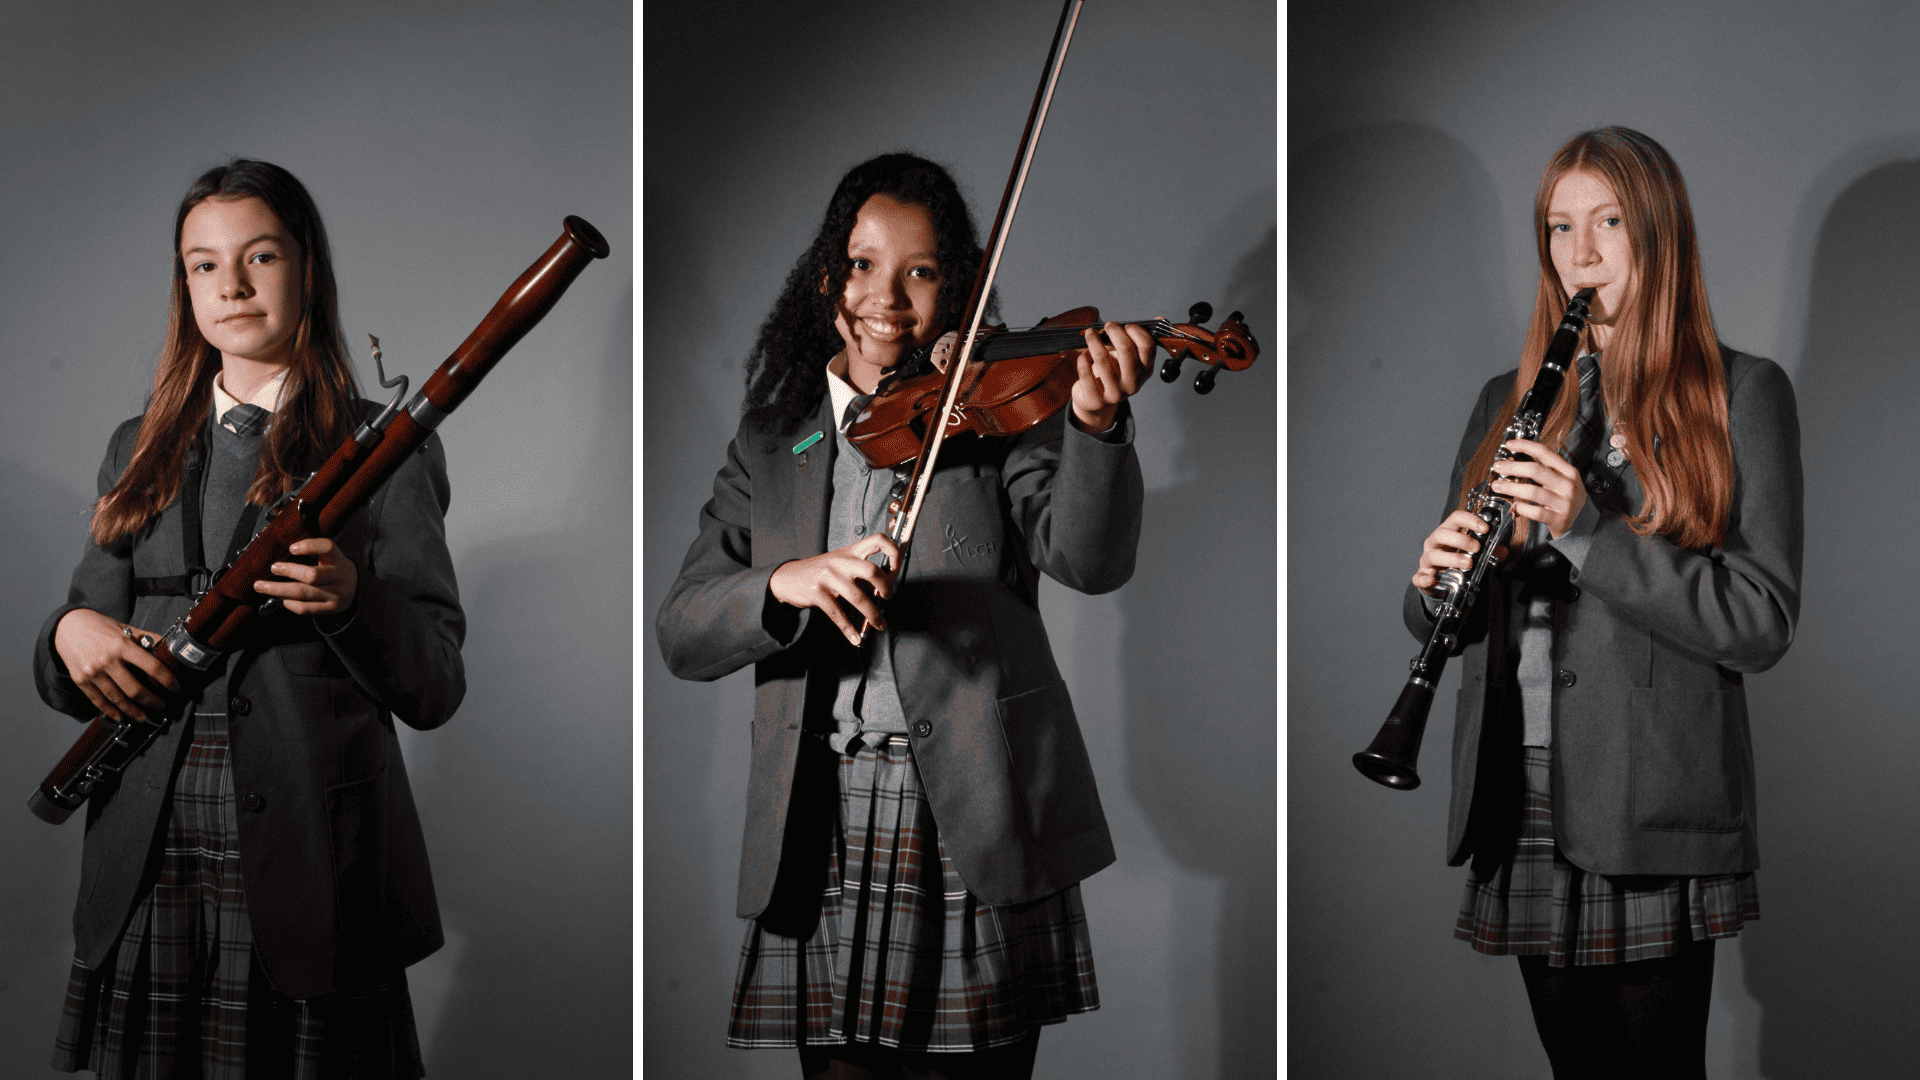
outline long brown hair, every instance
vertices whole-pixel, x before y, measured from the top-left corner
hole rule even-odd
[[[257,160],[235,159],[201,174],[179,203],[173,233],[173,273],[167,337],[156,366],[153,386],[129,463],[114,487],[97,502],[91,528],[92,540],[103,546],[141,531],[180,496],[187,456],[211,410],[213,380],[220,367],[220,353],[202,336],[193,313],[180,243],[188,212],[207,199],[260,198],[299,245],[302,267],[302,314],[293,339],[279,408],[261,446],[259,467],[246,495],[249,502],[265,505],[290,490],[351,433],[356,418],[357,384],[338,323],[336,286],[324,227],[310,194],[294,176],[279,166]]]
[[[1557,151],[1543,172],[1533,209],[1541,272],[1517,381],[1463,476],[1460,502],[1487,474],[1509,418],[1532,383],[1569,299],[1552,262],[1546,220],[1554,187],[1566,174],[1585,169],[1610,187],[1625,219],[1634,279],[1606,350],[1600,389],[1645,494],[1640,515],[1626,519],[1639,535],[1662,534],[1683,547],[1714,546],[1723,540],[1733,489],[1733,465],[1728,426],[1725,374],[1701,273],[1696,235],[1684,182],[1671,156],[1649,136],[1621,126],[1577,134]],[[1562,394],[1549,416],[1540,441],[1558,447],[1574,423],[1578,394]]]

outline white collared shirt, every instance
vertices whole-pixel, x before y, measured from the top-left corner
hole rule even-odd
[[[834,418],[843,430],[846,425],[843,419],[848,405],[860,391],[854,387],[840,374],[834,370],[835,362],[841,360],[841,354],[837,354],[826,366],[827,383]]]
[[[277,412],[288,370],[284,365],[277,374],[259,386],[245,403],[256,405],[271,413]],[[214,415],[222,418],[229,410],[242,403],[226,391],[223,384],[224,374],[223,370],[213,381]],[[235,430],[232,426],[223,422],[222,426]]]

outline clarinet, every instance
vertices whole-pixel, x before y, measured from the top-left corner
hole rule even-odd
[[[1488,525],[1468,570],[1440,569],[1432,596],[1440,601],[1433,627],[1423,650],[1410,662],[1411,675],[1372,744],[1352,758],[1359,772],[1389,788],[1412,790],[1421,785],[1415,767],[1434,694],[1449,657],[1460,650],[1460,631],[1487,577],[1501,562],[1494,552],[1509,542],[1516,524],[1512,500],[1491,490],[1490,485],[1498,476],[1492,472],[1469,494],[1466,507]],[[1587,318],[1594,290],[1590,288],[1575,293],[1546,351],[1537,375],[1505,430],[1502,443],[1515,439],[1537,440],[1558,397]],[[1494,461],[1531,460],[1502,446],[1496,450]]]
[[[60,824],[153,743],[223,655],[245,644],[247,631],[261,612],[278,606],[278,601],[252,591],[251,582],[272,576],[267,568],[272,562],[293,560],[287,547],[305,538],[333,537],[478,384],[504,354],[545,316],[587,264],[610,254],[609,244],[593,226],[577,216],[568,216],[561,236],[514,282],[465,341],[404,406],[405,377],[381,384],[401,387],[381,413],[363,424],[297,489],[266,510],[266,522],[239,555],[219,571],[188,613],[155,640],[146,636],[139,641],[177,676],[183,686],[159,721],[111,719],[98,714],[30,798],[30,811],[49,823]]]

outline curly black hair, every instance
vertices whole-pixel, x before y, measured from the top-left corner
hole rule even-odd
[[[841,180],[830,199],[820,230],[806,252],[799,257],[759,332],[746,364],[747,390],[741,411],[753,427],[766,432],[782,431],[805,422],[826,392],[825,363],[844,346],[834,324],[835,300],[843,293],[850,267],[846,248],[859,211],[871,197],[881,194],[927,207],[933,219],[941,277],[935,319],[941,333],[958,329],[981,257],[972,219],[957,184],[942,166],[910,153],[888,153],[854,166]],[[893,379],[933,370],[927,349],[920,349],[900,365]],[[989,314],[996,307],[989,297]]]

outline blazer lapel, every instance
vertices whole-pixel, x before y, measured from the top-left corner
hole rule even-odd
[[[1619,467],[1607,465],[1607,455],[1611,448],[1609,441],[1615,430],[1610,422],[1604,426],[1601,444],[1595,448],[1583,479],[1589,496],[1599,507],[1613,512],[1631,515],[1638,513],[1643,499],[1643,491],[1630,461],[1623,461]]]
[[[755,539],[771,548],[771,562],[808,557],[826,551],[828,510],[831,497],[831,478],[838,441],[831,417],[831,396],[823,401],[812,423],[800,425],[786,433],[774,446],[767,472],[773,480],[770,522],[774,527],[770,535]],[[798,449],[809,440],[817,431],[821,437]]]

